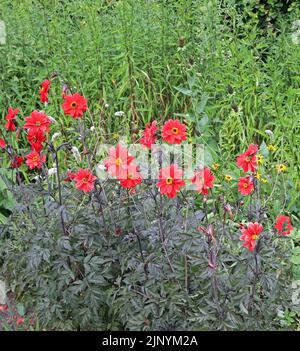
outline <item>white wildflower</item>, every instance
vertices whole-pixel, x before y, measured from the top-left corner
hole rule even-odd
[[[48,169],[48,176],[50,177],[55,174],[57,173],[57,168],[55,167]]]
[[[274,135],[272,131],[270,130],[265,130],[265,133],[271,137],[275,136]]]
[[[56,139],[61,136],[61,133],[59,132],[55,132],[57,133],[54,133],[51,139],[52,142]]]
[[[101,171],[106,170],[106,169],[105,165],[101,164],[98,164],[97,167],[98,170]]]
[[[122,117],[125,113],[122,111],[117,111],[117,113],[116,111],[114,115],[117,117]]]

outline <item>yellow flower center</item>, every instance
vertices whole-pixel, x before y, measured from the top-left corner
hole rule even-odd
[[[39,121],[37,121],[36,124],[36,126],[41,126],[41,122]]]
[[[248,155],[245,160],[247,161],[245,162],[250,162],[251,160],[251,159]]]
[[[257,240],[258,236],[256,235],[252,235],[252,240]]]
[[[257,155],[257,161],[259,164],[263,163],[263,158],[265,158],[261,155]]]
[[[122,159],[118,158],[116,160],[116,165],[119,166],[121,165],[121,160]]]
[[[88,179],[86,177],[82,179],[82,182],[86,184],[88,181]]]
[[[256,178],[259,180],[261,180],[261,173],[260,172],[256,172],[255,177]]]
[[[248,186],[247,182],[246,184],[245,182],[243,185],[244,188],[247,188]]]
[[[167,177],[166,180],[166,184],[168,185],[170,185],[174,182],[173,181],[172,177]]]
[[[77,106],[77,102],[73,101],[70,106],[73,108],[76,108]]]
[[[267,148],[269,151],[276,151],[277,147],[273,145],[268,145]]]
[[[178,134],[178,128],[174,127],[173,129],[172,127],[172,133],[174,134]]]
[[[282,172],[286,171],[287,167],[287,166],[283,164],[280,164],[276,166],[277,170],[279,173]]]
[[[38,161],[38,156],[35,156],[31,159],[35,162]]]

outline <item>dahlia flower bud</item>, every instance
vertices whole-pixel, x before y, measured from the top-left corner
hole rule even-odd
[[[66,93],[68,89],[68,86],[64,83],[62,87],[62,93]]]
[[[50,118],[51,123],[57,124],[57,122],[52,116],[48,116],[49,120]]]
[[[73,155],[77,162],[81,161],[80,160],[80,154],[78,148],[74,146],[72,146],[71,151]]]

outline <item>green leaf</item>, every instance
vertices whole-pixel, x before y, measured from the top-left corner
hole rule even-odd
[[[264,156],[265,157],[267,157],[269,155],[269,151],[268,151],[266,143],[263,141],[260,146],[260,154]]]
[[[300,247],[298,246],[294,248],[293,252],[293,256],[291,258],[291,262],[296,265],[299,265],[300,263]]]
[[[192,90],[182,87],[174,87],[176,90],[187,96],[192,96],[193,94]]]
[[[202,129],[206,129],[209,123],[209,119],[207,115],[205,114],[203,118],[198,122],[198,128],[200,132]]]
[[[4,216],[1,212],[0,214],[0,223],[2,224],[6,224],[8,220],[6,216]]]
[[[23,317],[25,315],[26,311],[24,305],[20,303],[19,302],[16,306],[17,311],[20,316]]]
[[[291,262],[296,265],[299,265],[300,263],[300,256],[292,256],[291,258]]]
[[[207,103],[209,96],[207,93],[204,93],[201,100],[198,104],[196,108],[196,112],[200,114],[203,113]]]

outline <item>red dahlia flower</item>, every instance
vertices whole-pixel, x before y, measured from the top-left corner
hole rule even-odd
[[[186,126],[179,121],[178,119],[176,120],[169,119],[163,126],[162,129],[162,139],[170,144],[180,144],[182,140],[186,140]]]
[[[123,179],[127,179],[127,170],[128,166],[132,161],[134,158],[133,156],[129,154],[127,149],[122,147],[119,143],[116,147],[111,147],[109,150],[109,158],[106,160],[104,162],[107,172],[112,176],[115,177],[120,180]]]
[[[46,139],[43,132],[40,130],[30,129],[28,132],[27,139],[31,146],[31,149],[34,150],[39,153],[42,150],[43,146],[42,144]]]
[[[26,163],[30,170],[31,169],[37,168],[40,169],[42,168],[42,164],[46,161],[46,155],[41,155],[37,152],[35,151],[33,151],[24,157],[26,157]]]
[[[7,123],[5,125],[6,130],[11,131],[15,131],[16,129],[16,125],[15,127],[14,121],[16,120],[16,116],[19,112],[19,109],[14,109],[10,107],[9,106],[8,113],[5,117],[5,118],[7,121]]]
[[[49,132],[50,120],[50,119],[45,113],[41,112],[39,112],[35,110],[36,111],[33,111],[29,117],[25,117],[26,124],[25,122],[24,129],[32,130],[30,131],[34,132],[38,132],[40,131],[44,133],[45,132]]]
[[[215,178],[213,174],[211,173],[210,169],[206,167],[206,168],[197,171],[192,179],[192,183],[196,185],[196,191],[204,195],[208,195],[209,191],[209,188],[213,188],[213,182]]]
[[[78,118],[83,116],[84,111],[86,111],[88,107],[87,106],[87,101],[84,97],[77,93],[76,93],[72,95],[65,95],[64,98],[65,102],[61,105],[63,109],[65,114],[70,115],[74,118]]]
[[[140,144],[144,145],[143,146],[148,148],[151,149],[151,145],[154,144],[155,144],[157,138],[155,135],[155,134],[157,131],[157,122],[155,121],[153,121],[151,125],[148,123],[147,122],[146,127],[142,137],[140,140]]]
[[[23,317],[18,317],[16,320],[16,324],[19,325],[23,324],[25,320],[25,318]]]
[[[136,165],[132,163],[127,167],[127,178],[125,179],[120,180],[120,185],[124,188],[133,188],[137,185],[141,183],[142,179],[140,174],[137,169],[137,165]]]
[[[249,176],[245,176],[247,177],[243,177],[239,178],[238,187],[238,191],[243,195],[247,195],[251,194],[254,190],[254,186],[253,182]]]
[[[117,236],[121,236],[122,234],[122,228],[119,226],[117,226],[115,230],[115,235]]]
[[[6,143],[4,139],[0,138],[0,148],[4,149],[6,147]]]
[[[76,174],[71,171],[68,171],[64,180],[64,182],[71,182],[73,179],[74,181],[75,175]]]
[[[293,226],[291,225],[291,221],[290,217],[283,215],[281,215],[276,218],[276,222],[274,228],[277,229],[278,234],[286,235],[290,234],[293,229]]]
[[[254,172],[257,167],[257,157],[256,155],[258,151],[258,146],[254,144],[251,144],[248,148],[248,150],[237,157],[236,162],[238,167],[241,168],[246,172],[251,171],[249,172]]]
[[[243,246],[248,248],[251,251],[253,251],[256,245],[256,242],[260,233],[263,231],[263,226],[256,222],[254,223],[250,223],[248,224],[248,228],[242,228],[241,230],[242,234],[240,238],[240,240],[244,241]]]
[[[170,167],[162,168],[160,172],[159,178],[160,180],[157,184],[157,185],[160,189],[161,194],[165,194],[170,198],[171,198],[175,197],[180,188],[181,187],[185,185],[185,181],[182,179],[183,175],[183,171],[175,164],[172,164]]]
[[[39,92],[40,96],[40,101],[44,103],[48,103],[49,102],[48,97],[48,95],[51,83],[49,80],[44,80],[41,84],[41,88]]]
[[[6,304],[0,304],[0,311],[3,312],[7,311],[8,309],[8,305]]]
[[[22,156],[15,156],[11,162],[10,167],[13,168],[18,168],[22,165],[24,160]]]
[[[97,178],[97,177],[93,175],[92,171],[88,169],[84,169],[80,168],[75,174],[74,179],[76,182],[75,186],[76,186],[77,189],[81,190],[86,193],[87,193],[94,189],[94,182]]]

